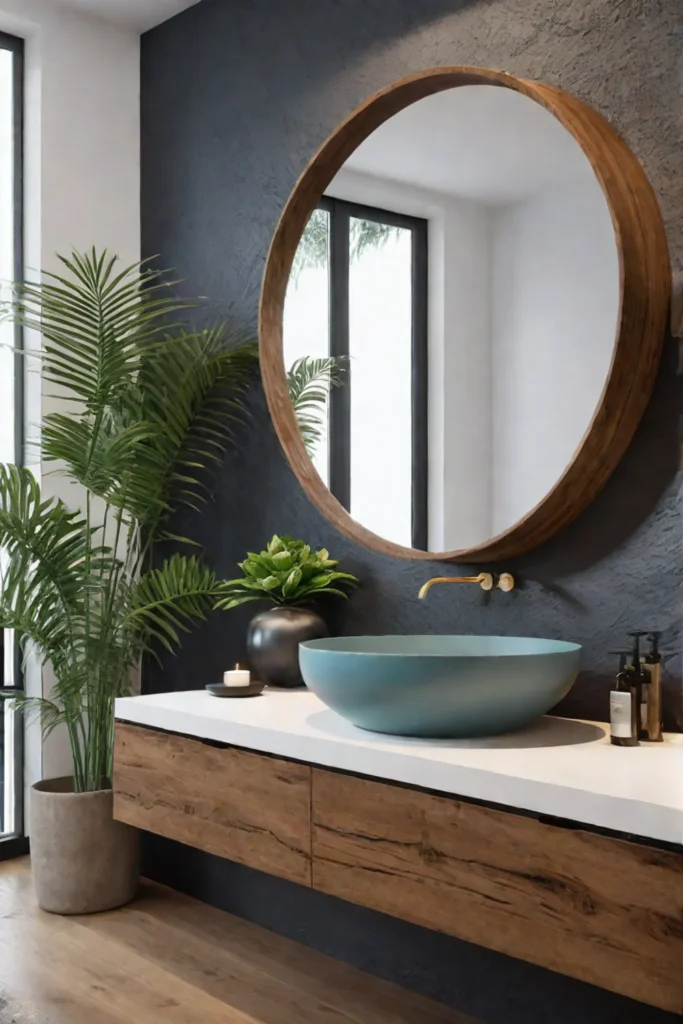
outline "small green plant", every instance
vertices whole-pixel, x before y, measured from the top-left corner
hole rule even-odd
[[[322,595],[348,596],[343,587],[352,588],[358,583],[357,577],[337,570],[338,560],[330,559],[326,548],[313,552],[308,544],[290,537],[274,535],[265,550],[257,554],[249,552],[246,559],[238,565],[244,577],[224,582],[222,586],[224,596],[218,600],[216,607],[228,610],[252,601],[264,600],[277,605],[302,605],[310,603]]]

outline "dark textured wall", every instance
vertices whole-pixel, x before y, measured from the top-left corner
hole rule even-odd
[[[439,64],[481,64],[555,84],[593,105],[619,129],[642,162],[662,204],[674,266],[683,271],[683,7],[680,0],[207,0],[143,37],[143,233],[145,254],[162,253],[163,265],[175,267],[194,293],[211,297],[210,313],[253,328],[269,237],[296,178],[320,142],[359,101],[405,74]],[[337,534],[308,502],[284,462],[259,395],[254,395],[254,422],[216,481],[215,500],[197,520],[183,525],[204,543],[207,556],[221,573],[229,576],[246,549],[260,546],[273,532],[288,532],[328,548],[363,579],[363,587],[349,603],[330,611],[335,632],[467,632],[538,635],[580,641],[585,649],[582,677],[560,710],[571,715],[605,719],[614,655],[631,628],[660,628],[666,633],[668,726],[681,725],[679,638],[683,565],[677,496],[679,390],[675,346],[668,340],[654,398],[631,449],[603,494],[572,527],[534,553],[496,568],[514,570],[522,583],[515,593],[486,596],[472,588],[435,588],[424,603],[415,599],[420,583],[445,567],[386,558],[360,548]],[[586,987],[560,982],[516,964],[516,972],[488,954],[367,914],[275,891],[266,915],[260,887],[252,880],[235,909],[290,932],[294,913],[299,937],[460,1004],[494,1022],[655,1020],[648,1010],[624,1012],[621,1002],[590,1002]],[[180,656],[145,678],[147,689],[186,688],[212,680],[242,654],[248,608],[214,619],[186,642]],[[148,870],[219,904],[236,907],[234,868],[158,845]],[[410,945],[431,951],[439,964],[436,975],[419,952],[407,968]],[[462,966],[446,977],[449,956]]]
[[[660,198],[675,267],[683,268],[683,10],[680,0],[278,0],[207,0],[143,37],[143,233],[145,254],[162,253],[164,266],[174,266],[196,294],[210,296],[212,313],[255,326],[261,277],[271,233],[296,178],[320,142],[352,108],[374,91],[415,70],[439,64],[469,63],[496,67],[561,86],[596,107],[620,130],[643,164]],[[666,650],[677,651],[683,565],[677,495],[679,382],[674,345],[668,342],[654,399],[629,453],[603,494],[572,527],[534,553],[499,567],[516,571],[522,584],[515,593],[484,596],[471,587],[434,589],[425,603],[415,599],[420,583],[444,567],[374,555],[339,536],[309,503],[285,464],[261,401],[256,401],[255,424],[217,482],[215,503],[193,527],[220,573],[233,575],[236,560],[276,532],[288,532],[327,547],[362,578],[363,588],[348,605],[332,610],[332,627],[341,632],[468,632],[536,635],[576,640],[585,646],[582,677],[560,710],[570,715],[606,718],[609,680],[629,629],[663,628]],[[247,610],[217,619],[195,636],[154,685],[181,687],[215,678],[242,652]],[[667,722],[681,725],[680,672],[676,656],[667,661]]]

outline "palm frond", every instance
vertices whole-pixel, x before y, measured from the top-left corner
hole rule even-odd
[[[327,263],[329,250],[329,215],[326,210],[316,209],[312,214],[305,228],[295,254],[290,277],[290,286],[296,287],[301,274],[307,269],[323,267]]]
[[[329,395],[331,390],[344,384],[346,380],[345,360],[341,357],[323,357],[317,358],[306,356],[294,361],[287,374],[288,391],[305,448],[309,457],[313,457],[324,433],[325,422],[328,412]]]
[[[96,597],[104,572],[113,570],[117,562],[111,550],[97,541],[97,528],[89,528],[81,513],[69,511],[61,501],[54,499],[42,500],[38,484],[31,471],[23,467],[0,465],[0,546],[4,552],[4,563],[0,577],[0,627],[14,630],[24,645],[29,641],[38,648],[44,661],[52,663],[56,673],[71,685],[76,682],[77,664],[86,660],[88,646],[94,642],[98,615]]]
[[[65,617],[78,612],[82,609],[84,591],[90,583],[91,574],[110,564],[113,556],[107,547],[92,544],[96,529],[88,529],[82,514],[69,511],[61,500],[54,499],[42,500],[38,483],[29,469],[12,465],[0,465],[0,544],[8,558],[8,566],[2,578],[2,604],[13,609],[15,615],[22,615],[31,602],[49,598],[50,606],[54,602]]]
[[[305,228],[295,254],[290,277],[290,286],[296,287],[302,273],[306,270],[324,268],[329,262],[329,213],[323,209],[315,209]],[[392,237],[396,237],[402,229],[393,225],[374,220],[351,216],[349,227],[349,257],[352,264],[358,260],[367,249],[383,247]]]
[[[67,472],[91,492],[105,499],[120,481],[123,460],[134,461],[144,428],[121,419],[121,410],[128,409],[137,386],[142,352],[157,342],[162,325],[167,331],[189,303],[175,298],[163,274],[140,262],[118,269],[118,257],[93,250],[87,254],[73,253],[69,257],[59,256],[66,274],[44,273],[40,281],[16,285],[13,299],[3,307],[5,316],[40,334],[42,341],[40,357],[43,380],[54,385],[60,402],[72,403],[68,414],[51,414],[45,418],[41,446],[43,460],[61,462]],[[124,428],[131,427],[127,435],[119,437]]]
[[[150,269],[144,262],[135,263],[117,271],[118,257],[93,250],[86,255],[75,252],[69,257],[59,256],[67,276],[44,272],[40,281],[16,285],[13,299],[4,307],[5,315],[42,336],[42,371],[44,379],[56,385],[62,398],[75,400],[89,412],[96,414],[127,391],[138,368],[141,348],[157,339],[160,324],[170,327],[178,311],[187,308],[190,303],[176,299],[162,272]]]
[[[179,632],[187,632],[190,626],[206,619],[221,591],[214,572],[204,565],[194,556],[175,554],[160,567],[149,570],[132,586],[130,594],[130,607],[122,623],[124,631],[133,627],[143,635],[146,650],[150,641],[158,641],[169,651],[180,642]]]
[[[140,418],[148,429],[148,435],[140,446],[121,493],[121,501],[155,536],[171,504],[185,504],[196,507],[206,499],[208,493],[206,471],[209,466],[219,462],[234,439],[236,429],[245,422],[245,395],[255,376],[257,361],[257,346],[240,331],[218,327],[197,333],[180,332],[143,355],[138,383]]]
[[[56,461],[68,465],[70,476],[93,494],[114,504],[130,473],[144,453],[144,446],[154,439],[153,427],[143,421],[133,421],[124,425],[119,417],[113,416],[110,410],[105,410],[96,423],[92,417],[81,417],[59,413],[48,413],[43,420],[41,444],[46,461]]]
[[[396,237],[402,229],[396,226],[373,220],[353,217],[350,223],[350,261],[353,265],[366,250],[374,248],[378,249],[384,247],[391,237]]]
[[[47,698],[37,697],[31,697],[24,694],[6,694],[0,695],[0,700],[4,700],[10,705],[22,711],[29,721],[32,717],[37,717],[41,724],[43,736],[47,737],[60,725],[66,720],[66,714],[63,708]]]

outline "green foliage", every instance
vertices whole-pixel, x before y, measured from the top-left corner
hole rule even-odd
[[[296,285],[302,272],[307,269],[325,267],[328,261],[329,245],[329,216],[326,210],[316,209],[312,214],[307,224],[296,251],[291,272],[290,283]]]
[[[329,394],[332,389],[345,383],[346,377],[343,357],[323,357],[317,358],[306,356],[295,361],[288,372],[287,379],[289,394],[308,457],[313,457],[323,434],[328,407]]]
[[[48,698],[17,698],[27,711],[39,714],[46,733],[64,723],[72,746],[76,792],[107,787],[111,778],[114,698],[129,693],[142,656],[161,645],[172,651],[183,632],[207,616],[222,589],[214,574],[195,556],[176,554],[155,568],[149,568],[152,544],[168,537],[168,517],[179,503],[197,508],[207,497],[207,468],[219,461],[244,417],[243,399],[257,361],[255,345],[226,327],[192,333],[181,324],[178,314],[189,305],[176,299],[161,273],[139,263],[120,269],[116,258],[94,251],[60,258],[64,274],[43,273],[41,282],[19,286],[3,314],[42,336],[41,366],[43,379],[54,386],[60,409],[44,416],[40,443],[42,460],[85,489],[82,511],[72,511],[59,499],[42,499],[39,484],[28,468],[0,465],[0,546],[4,551],[0,589],[0,627],[13,629],[24,648],[34,649],[53,670],[56,681]]]
[[[355,263],[368,248],[382,248],[390,238],[396,236],[401,229],[392,225],[377,221],[360,219],[352,217],[350,223],[350,264]]]
[[[224,582],[222,586],[223,594],[215,607],[228,610],[248,602],[264,600],[277,605],[298,605],[307,604],[324,595],[348,596],[344,588],[353,588],[358,582],[355,576],[336,570],[337,560],[330,559],[326,548],[313,552],[309,545],[288,536],[280,537],[275,534],[265,549],[258,554],[249,552],[246,559],[239,565],[244,577]]]
[[[329,214],[324,209],[316,209],[311,216],[302,236],[294,258],[291,275],[291,282],[295,287],[302,272],[308,269],[325,267],[329,259]],[[349,257],[352,265],[366,249],[382,247],[391,237],[396,235],[400,228],[377,221],[351,217],[349,225]]]

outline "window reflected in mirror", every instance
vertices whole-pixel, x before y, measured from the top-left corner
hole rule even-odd
[[[406,546],[427,547],[427,399],[427,220],[325,196],[309,220],[298,248],[286,296],[283,339],[290,394],[306,449],[323,481],[351,515],[382,536],[390,536]],[[375,458],[379,447],[383,455],[381,463]]]

